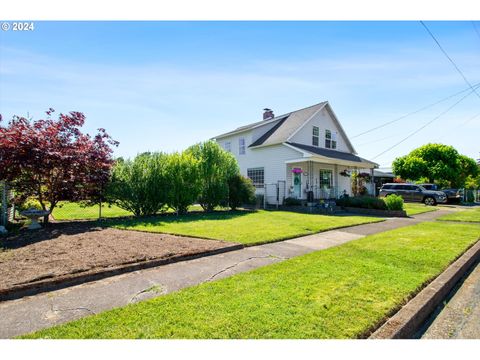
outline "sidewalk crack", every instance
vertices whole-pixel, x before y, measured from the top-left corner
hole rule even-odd
[[[289,258],[268,254],[270,255],[260,256],[254,256],[244,259],[233,264],[219,271],[208,278],[204,281],[207,282],[212,281],[214,278],[223,273],[245,262],[255,259],[260,259],[271,258],[283,260],[287,260]]]

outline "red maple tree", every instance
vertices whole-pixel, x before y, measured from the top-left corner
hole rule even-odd
[[[112,152],[112,146],[118,146],[118,142],[115,141],[102,129],[93,137],[80,131],[85,121],[85,115],[80,112],[71,112],[67,114],[59,114],[58,120],[50,118],[54,110],[50,108],[46,113],[47,119],[31,121],[23,117],[16,116],[4,127],[0,122],[0,180],[5,180],[12,185],[17,195],[23,199],[30,197],[36,197],[43,209],[52,211],[59,201],[66,200],[72,201],[94,199],[101,195],[101,190],[108,180],[113,163]]]

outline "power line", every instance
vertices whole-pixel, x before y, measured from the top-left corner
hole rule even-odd
[[[445,110],[428,122],[413,132],[409,134],[409,135],[387,149],[380,153],[371,159],[373,160],[384,154],[397,146],[416,134],[427,126],[429,125],[448,112],[474,92],[475,92],[475,88],[455,103]]]
[[[479,117],[480,117],[480,113],[478,113],[472,117],[468,119],[464,122],[456,127],[455,130],[459,130],[457,129],[461,128],[471,121]],[[442,136],[438,138],[437,137],[437,141],[442,139],[446,137],[447,134]]]
[[[468,80],[463,73],[456,64],[451,58],[448,54],[443,48],[439,42],[423,21],[420,21],[420,22],[435,42],[443,53],[452,64],[460,75],[461,75],[464,80],[469,86],[476,95],[480,98],[480,94],[478,94],[472,85]]]
[[[477,27],[474,21],[471,21],[473,27],[476,33],[480,40],[480,32]]]
[[[463,93],[471,89],[470,88],[470,87],[454,94],[448,96],[442,99],[411,112],[394,119],[383,124],[370,129],[351,137],[351,139],[356,138],[384,127],[391,124],[401,120],[405,118],[418,113],[422,111],[432,107],[438,104],[450,99]],[[473,86],[477,88],[480,84],[480,83],[478,83]]]

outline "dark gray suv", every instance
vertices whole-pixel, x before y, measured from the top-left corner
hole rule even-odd
[[[398,183],[387,183],[382,186],[379,193],[379,197],[385,197],[389,195],[394,194],[401,196],[406,202],[422,202],[426,205],[435,205],[438,203],[447,203],[447,198],[444,192],[440,191],[427,190],[423,187],[419,185],[412,184]]]

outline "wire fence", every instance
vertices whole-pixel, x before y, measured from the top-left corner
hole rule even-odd
[[[57,206],[51,214],[51,218],[56,221],[95,220],[131,216],[134,214],[111,204],[105,203],[86,206],[85,203],[62,201]],[[257,197],[257,204],[256,208],[265,208],[268,206],[281,206],[289,195],[288,189],[284,181],[280,181],[276,183],[264,184],[263,189],[263,193]],[[23,219],[19,211],[14,208],[13,201],[13,193],[4,182],[0,182],[0,226],[7,226],[8,222],[18,221]],[[314,202],[324,199],[330,199],[338,197],[338,190],[333,188],[328,190],[312,189]],[[461,193],[461,200],[465,203],[480,203],[480,189],[476,190],[463,190]],[[194,205],[189,208],[189,211],[202,211],[201,205]]]

